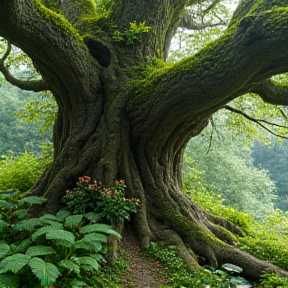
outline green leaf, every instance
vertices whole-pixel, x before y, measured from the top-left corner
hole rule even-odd
[[[33,256],[40,256],[45,255],[57,253],[56,252],[53,248],[48,246],[39,245],[37,246],[33,246],[28,248],[26,252],[26,255]]]
[[[47,219],[43,219],[45,220],[40,220],[40,222],[44,225],[49,225],[54,228],[57,229],[63,229],[63,224],[56,221],[51,220]]]
[[[61,210],[57,212],[56,216],[59,222],[60,220],[61,222],[67,217],[70,215],[70,212],[66,210]]]
[[[67,241],[72,244],[76,243],[75,242],[75,238],[74,234],[68,231],[57,229],[53,230],[52,230],[46,234],[46,238],[51,240],[55,240],[59,239]]]
[[[105,235],[97,233],[89,233],[91,234],[87,234],[82,238],[84,239],[80,239],[86,242],[99,242],[106,243],[107,241],[107,237]]]
[[[0,242],[0,259],[4,258],[5,257],[11,252],[11,248],[10,247],[6,242],[2,242],[1,244]]]
[[[19,277],[15,275],[16,276],[4,275],[0,275],[0,284],[4,285],[5,287],[14,288],[19,288]]]
[[[80,263],[80,267],[85,270],[89,271],[94,270],[92,269],[98,270],[100,266],[96,260],[96,259],[93,258],[88,256],[83,256],[85,257],[80,257],[78,258]]]
[[[70,287],[76,288],[80,288],[88,286],[87,285],[87,283],[81,280],[75,279],[71,279],[73,280],[69,281]]]
[[[49,286],[50,284],[55,282],[60,273],[58,269],[55,265],[46,262],[39,258],[35,257],[30,260],[28,264],[30,267],[33,273],[41,282],[41,285],[45,287]]]
[[[20,203],[38,204],[40,204],[40,205],[48,201],[46,200],[48,199],[42,198],[44,197],[32,196],[28,196],[30,197],[26,197],[18,201]]]
[[[72,215],[65,218],[65,226],[69,227],[73,227],[77,226],[81,223],[83,216],[84,215]]]
[[[4,200],[0,200],[0,208],[11,208],[11,203],[8,202]]]
[[[69,272],[73,272],[77,274],[80,273],[80,269],[79,265],[70,260],[65,259],[59,262],[59,267],[63,267],[65,269],[71,271]]]
[[[84,233],[100,232],[115,236],[120,239],[121,237],[121,235],[115,231],[111,229],[111,226],[104,224],[91,224],[93,225],[88,225],[81,228],[81,232]]]
[[[44,234],[48,233],[48,232],[56,230],[58,231],[58,229],[56,229],[53,227],[42,227],[40,228],[32,234],[31,240],[32,239],[34,241],[36,241],[36,239]]]
[[[102,247],[102,245],[98,242],[85,242],[81,240],[77,242],[76,242],[74,246],[74,250],[81,249],[93,252],[93,253],[101,251]]]
[[[87,219],[92,222],[96,222],[99,221],[100,217],[101,219],[101,215],[99,213],[91,212],[87,212],[89,213],[85,213],[83,216]]]
[[[2,220],[0,220],[0,231],[2,231],[7,227],[10,225],[6,222]]]
[[[20,209],[15,211],[10,215],[13,217],[17,217],[19,219],[24,219],[27,214],[28,210],[29,209]]]
[[[50,220],[59,222],[59,220],[55,215],[51,214],[46,214],[42,216],[38,219],[41,221],[41,222],[46,220]]]
[[[1,261],[1,269],[0,274],[6,273],[7,271],[11,271],[16,274],[26,265],[27,265],[29,261],[31,258],[30,256],[18,253],[14,254],[5,258]]]
[[[22,221],[17,223],[17,229],[19,229],[21,231],[23,229],[30,232],[30,234],[33,230],[34,231],[36,226],[40,226],[41,224],[41,223],[38,218],[31,218],[33,219],[23,220]]]
[[[32,243],[33,242],[29,239],[24,239],[16,248],[14,252],[15,253],[19,253],[25,251],[26,251],[26,250]]]

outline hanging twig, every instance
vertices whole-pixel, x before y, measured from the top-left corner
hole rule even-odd
[[[288,139],[288,137],[281,135],[278,134],[274,132],[261,123],[263,123],[281,128],[288,129],[288,127],[267,121],[262,119],[258,119],[254,118],[242,111],[236,108],[232,107],[228,105],[225,105],[223,108],[232,112],[239,114],[243,116],[249,120],[259,125],[264,129],[275,136],[278,137],[285,139]]]

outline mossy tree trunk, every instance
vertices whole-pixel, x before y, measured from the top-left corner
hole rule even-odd
[[[128,196],[141,199],[141,207],[133,220],[135,231],[144,246],[152,240],[167,239],[177,245],[181,254],[193,269],[199,268],[196,255],[204,258],[206,263],[216,267],[226,262],[233,263],[242,267],[247,277],[256,278],[266,269],[284,275],[288,274],[273,265],[257,259],[239,250],[235,245],[233,234],[241,235],[242,231],[228,221],[209,214],[199,207],[182,192],[181,169],[183,153],[188,140],[199,134],[208,123],[211,115],[233,99],[249,92],[257,92],[265,101],[276,104],[288,105],[286,87],[277,87],[268,80],[270,76],[288,71],[287,34],[288,21],[287,12],[288,8],[266,9],[265,1],[256,9],[253,1],[240,3],[230,27],[224,35],[194,56],[162,69],[145,69],[148,57],[166,58],[171,40],[187,4],[191,5],[202,1],[173,0],[167,1],[160,0],[146,1],[116,0],[109,17],[100,18],[90,1],[62,0],[57,8],[64,15],[54,13],[35,0],[0,0],[0,35],[27,53],[44,80],[26,82],[14,78],[5,67],[6,52],[0,62],[0,69],[8,81],[24,89],[38,91],[49,89],[54,95],[59,107],[58,115],[54,129],[54,161],[32,188],[31,194],[47,197],[48,203],[39,210],[33,209],[35,216],[45,212],[54,213],[59,209],[59,202],[67,189],[72,188],[79,176],[88,175],[109,185],[116,179],[125,179]],[[137,24],[145,22],[151,28],[149,32],[138,35],[132,44],[128,45],[129,37],[125,32],[135,20]],[[115,41],[115,30],[123,36],[123,41]],[[50,5],[59,1],[43,1]],[[254,14],[247,15],[252,7]]]

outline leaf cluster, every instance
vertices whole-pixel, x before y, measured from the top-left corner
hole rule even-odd
[[[114,223],[118,222],[122,223],[125,219],[130,221],[130,213],[137,213],[137,206],[139,206],[139,200],[134,198],[125,198],[124,189],[126,187],[123,180],[117,180],[113,186],[109,187],[104,187],[100,181],[90,182],[90,177],[86,176],[78,178],[81,180],[76,183],[76,187],[71,191],[67,190],[62,202],[66,205],[65,209],[67,209],[74,214],[80,214],[90,212],[96,212],[100,220],[110,223]]]
[[[111,229],[109,225],[97,223],[97,214],[92,212],[82,215],[71,215],[69,211],[61,210],[55,215],[46,214],[38,218],[27,219],[24,215],[27,215],[27,209],[19,209],[26,205],[37,204],[41,204],[47,200],[40,197],[32,196],[16,201],[17,204],[5,200],[1,200],[1,222],[0,230],[2,234],[0,245],[0,284],[13,288],[26,287],[38,287],[39,283],[44,287],[49,287],[52,283],[64,287],[82,287],[86,286],[86,281],[84,276],[87,271],[91,271],[98,270],[101,262],[105,262],[102,255],[105,249],[103,245],[107,242],[107,236],[112,235],[118,238],[122,237],[118,233]],[[15,206],[15,210],[10,208]]]
[[[126,45],[134,45],[141,42],[142,36],[143,33],[147,33],[150,31],[151,27],[147,26],[145,22],[145,21],[138,24],[134,21],[135,22],[130,22],[130,27],[126,29],[122,32],[118,30],[115,30],[113,34],[113,40],[116,42],[122,42],[126,43]]]

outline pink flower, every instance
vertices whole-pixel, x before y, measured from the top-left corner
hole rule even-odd
[[[86,183],[90,182],[91,178],[92,177],[86,176],[82,176],[84,177],[80,177],[78,178],[80,182],[86,182]]]
[[[124,184],[126,182],[123,180],[117,180],[115,181],[116,185]]]
[[[66,194],[68,195],[73,193],[72,192],[71,190],[66,190]]]

